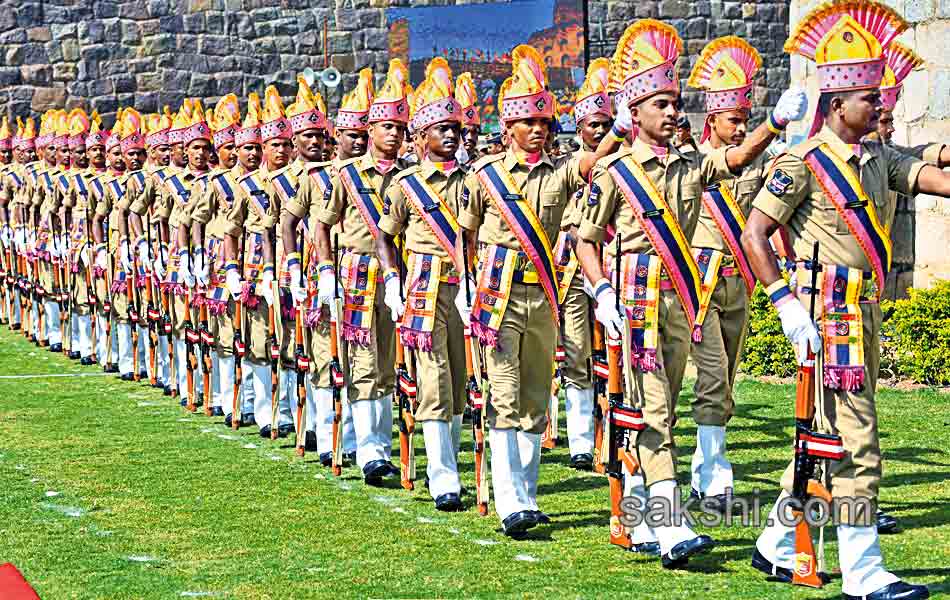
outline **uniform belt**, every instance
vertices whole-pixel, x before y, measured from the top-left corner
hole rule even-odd
[[[867,304],[875,304],[879,303],[877,286],[872,271],[863,271],[862,276],[861,289],[859,293],[859,302]],[[793,273],[799,269],[803,269],[807,274],[812,272],[813,261],[809,260],[795,262],[791,270]],[[818,268],[819,273],[823,272],[825,268],[832,268],[844,265],[839,265],[819,263]],[[799,293],[810,295],[815,291],[809,286],[804,286]],[[793,282],[798,278],[792,277]]]
[[[441,268],[441,272],[439,276],[439,280],[441,283],[458,284],[460,280],[460,276],[456,269],[454,264],[449,257],[442,257]],[[419,254],[413,252],[409,251],[413,254]]]
[[[514,269],[513,278],[513,282],[525,285],[538,285],[540,281],[537,271],[533,263],[526,253],[522,251],[517,251],[517,256]],[[479,247],[479,256],[481,256],[482,252],[488,245],[480,242]]]

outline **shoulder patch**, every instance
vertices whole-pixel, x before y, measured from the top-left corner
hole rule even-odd
[[[598,184],[592,183],[590,186],[590,191],[588,195],[587,204],[589,206],[597,206],[599,203],[599,197],[601,193],[601,189]]]
[[[766,185],[766,189],[775,196],[780,197],[784,195],[788,189],[794,182],[793,178],[781,169],[775,169],[771,174]]]

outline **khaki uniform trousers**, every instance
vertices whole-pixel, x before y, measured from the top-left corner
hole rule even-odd
[[[566,386],[571,386],[580,389],[588,389],[592,387],[591,376],[587,365],[592,353],[590,300],[583,287],[583,275],[579,270],[574,276],[568,289],[562,306],[563,330],[563,344],[565,352],[565,360],[562,370]]]
[[[466,389],[467,376],[465,362],[465,348],[464,327],[454,303],[459,288],[458,284],[450,284],[442,282],[439,286],[432,337],[432,352],[413,351],[418,402],[415,413],[416,421],[436,420],[450,422],[453,416],[463,414],[466,402]]]
[[[228,309],[223,313],[218,315],[213,315],[209,314],[209,328],[215,341],[215,349],[219,356],[229,356],[233,355],[235,329],[234,330],[233,318],[235,307],[233,299],[228,299]],[[243,306],[242,308],[242,319],[243,317]],[[242,334],[244,326],[242,323]]]
[[[260,298],[257,306],[253,310],[243,305],[244,321],[244,334],[247,341],[246,354],[247,358],[259,364],[270,364],[269,319],[269,307],[264,299]]]
[[[657,482],[676,479],[676,458],[673,431],[676,405],[684,373],[691,340],[691,333],[680,301],[674,290],[663,290],[659,303],[657,353],[661,366],[653,371],[635,373],[636,403],[642,407],[646,428],[636,435],[636,453],[643,471],[647,486]]]
[[[395,384],[395,324],[392,320],[390,310],[383,301],[384,291],[381,282],[377,286],[374,301],[374,312],[370,340],[367,347],[352,343],[344,343],[346,355],[351,359],[346,367],[348,402],[380,398],[393,393]]]
[[[713,293],[707,315],[702,326],[702,342],[691,346],[691,356],[697,370],[697,377],[694,387],[695,399],[692,405],[692,415],[696,425],[725,426],[734,414],[734,400],[733,393],[739,358],[748,328],[748,298],[743,278],[738,274],[727,276],[720,276]]]
[[[86,271],[84,266],[80,265],[79,270],[75,273],[69,273],[70,281],[72,287],[70,295],[70,312],[75,316],[85,316],[90,314],[91,310],[89,303],[90,296],[86,278]]]
[[[329,366],[331,361],[330,344],[330,324],[328,318],[322,318],[311,328],[304,327],[304,337],[305,347],[310,359],[311,369],[311,382],[315,388],[331,388],[330,371]],[[339,361],[341,368],[346,374],[346,366],[345,349],[341,339],[338,345]],[[322,311],[328,315],[326,306]]]
[[[485,349],[487,373],[490,384],[490,396],[487,413],[489,426],[493,429],[519,429],[529,433],[543,433],[547,423],[547,410],[554,370],[553,359],[557,336],[557,332],[549,304],[541,286],[513,283],[510,298],[498,334],[497,347]]]
[[[823,432],[839,434],[842,438],[845,454],[841,461],[830,461],[831,493],[835,500],[866,499],[871,506],[866,514],[861,503],[853,505],[860,510],[852,510],[850,502],[843,502],[838,506],[841,523],[856,526],[869,526],[874,524],[882,470],[882,462],[875,397],[875,392],[880,366],[880,330],[883,318],[880,306],[875,303],[861,303],[865,367],[865,385],[863,391],[847,392],[825,388],[823,405],[821,398],[816,398],[816,410],[824,414]],[[791,493],[794,474],[793,461],[782,474],[781,483],[784,489]],[[808,296],[803,294],[802,301],[807,306]]]

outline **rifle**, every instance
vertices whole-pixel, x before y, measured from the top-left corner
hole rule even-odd
[[[64,250],[66,255],[60,257],[61,283],[67,282],[66,271],[70,274],[68,278],[68,290],[60,290],[60,300],[61,312],[65,312],[67,316],[61,319],[60,323],[63,354],[67,356],[73,351],[72,342],[73,308],[70,302],[72,294],[75,288],[75,273],[72,268],[70,250],[71,241],[69,235],[69,227],[68,210],[64,209],[64,219],[60,222],[61,238],[65,235],[66,241]]]
[[[67,295],[63,288],[66,279],[64,269],[67,257],[61,256],[56,260],[51,259],[50,264],[54,279],[52,294],[58,305],[60,310],[59,326],[60,330],[62,352],[68,356],[71,343],[71,329],[68,337],[66,333],[68,307],[66,300]],[[54,246],[59,246],[62,240],[62,234],[63,224],[54,211],[50,216],[51,232]]]
[[[295,352],[297,411],[296,452],[297,456],[303,457],[305,453],[306,423],[306,376],[310,368],[309,358],[305,355],[303,340],[303,311],[306,305],[302,303],[295,309]],[[300,267],[300,286],[305,287],[304,273],[307,251],[303,228],[301,225],[300,240],[300,250],[301,254]]]
[[[91,329],[90,333],[91,349],[91,356],[93,363],[97,362],[97,331],[98,327],[99,303],[92,276],[91,263],[85,266],[85,276],[87,288],[87,299],[90,307],[91,319]],[[93,259],[93,249],[90,243],[90,233],[91,225],[89,219],[89,202],[87,196],[84,209],[85,215],[84,229],[85,231],[85,248],[89,253],[89,262],[92,263]],[[79,259],[81,263],[81,252]]]
[[[276,276],[272,283],[272,303],[269,308],[269,341],[271,357],[272,411],[271,439],[276,441],[279,433],[278,428],[279,399],[280,385],[278,373],[281,356],[281,348],[277,338],[275,312],[280,309],[279,285]],[[276,227],[273,236],[273,255],[276,263],[277,257],[277,238]],[[273,307],[275,302],[278,308]]]
[[[194,372],[197,367],[198,361],[195,351],[195,344],[200,342],[199,332],[194,328],[191,319],[191,302],[190,298],[191,292],[186,287],[184,301],[184,311],[185,315],[184,328],[186,346],[187,386],[189,395],[186,406],[186,410],[190,412],[196,412],[196,407],[195,398],[196,394]],[[187,245],[187,249],[189,260],[191,256],[191,239],[189,234]]]
[[[233,343],[234,365],[234,373],[232,407],[232,430],[238,430],[241,424],[241,408],[240,404],[243,375],[242,361],[246,353],[246,346],[242,331],[242,321],[241,297],[234,298],[234,313],[233,320],[234,338]],[[244,237],[243,233],[240,237],[240,272],[242,279],[244,276]]]
[[[110,252],[109,257],[109,263],[108,268],[104,274],[106,295],[103,308],[106,314],[106,329],[105,333],[107,349],[106,364],[106,371],[111,370],[112,366],[112,340],[111,336],[112,314],[112,302],[111,281],[114,271],[114,256]],[[108,229],[105,234],[106,245],[108,250]]]
[[[593,317],[592,305],[589,305],[589,319],[592,325],[592,351],[591,360],[594,394],[593,416],[594,432],[593,467],[594,471],[601,474],[605,473],[603,445],[604,437],[604,418],[607,406],[606,384],[609,377],[609,369],[605,347],[603,327]]]
[[[168,379],[172,397],[176,397],[178,393],[177,367],[175,361],[173,334],[173,329],[170,314],[170,291],[166,290],[162,291],[160,286],[159,291],[162,312],[161,317],[161,324],[162,330],[166,338],[166,343],[168,351]],[[162,235],[163,233],[163,227],[160,221],[157,229],[159,238],[158,259],[162,261],[162,253],[164,252]],[[166,269],[169,266],[166,261]]]
[[[621,373],[621,362],[630,359],[624,333],[619,340],[607,339],[608,380],[607,384],[608,402],[607,420],[608,454],[605,467],[609,482],[611,512],[609,542],[628,550],[632,549],[633,544],[629,534],[621,519],[622,512],[620,507],[624,490],[624,466],[631,474],[639,470],[639,465],[633,453],[628,450],[632,433],[646,429],[642,411],[639,407],[625,405]],[[616,290],[616,311],[621,314],[620,294],[622,277],[621,270],[621,253],[620,236],[618,232],[615,260]]]
[[[147,272],[146,291],[146,316],[149,334],[149,349],[150,377],[149,381],[150,385],[155,386],[157,381],[157,356],[158,334],[157,328],[161,317],[154,303],[152,274]],[[147,218],[145,223],[148,252],[149,256],[152,252],[151,239],[151,219]]]
[[[207,301],[202,301],[199,310],[199,331],[200,347],[203,367],[202,372],[202,385],[204,397],[204,414],[208,417],[212,417],[212,396],[211,383],[212,363],[210,353],[210,349],[214,342],[214,339],[209,327],[207,307]],[[202,256],[203,267],[210,251],[210,247]]]
[[[489,488],[487,474],[487,462],[485,458],[485,441],[484,402],[480,383],[475,374],[474,363],[476,354],[473,345],[470,323],[464,323],[466,373],[467,377],[466,389],[468,400],[471,410],[471,419],[473,435],[474,465],[475,474],[476,502],[479,514],[483,516],[488,516]],[[466,306],[471,310],[470,293],[470,265],[464,231],[460,231],[464,268]]]
[[[338,245],[338,235],[334,234],[333,250],[334,260],[334,303],[329,325],[330,347],[330,375],[333,398],[334,414],[332,429],[332,437],[333,449],[331,463],[334,476],[340,476],[342,472],[342,461],[343,449],[341,429],[342,421],[342,391],[345,381],[339,357],[339,335],[338,320],[341,315],[341,311],[338,284],[336,280],[339,266]]]
[[[138,343],[139,339],[138,330],[139,315],[136,305],[136,295],[135,291],[138,272],[137,258],[131,248],[131,244],[127,244],[127,253],[128,251],[131,267],[131,273],[127,273],[127,284],[126,289],[128,305],[127,310],[128,319],[130,323],[132,346],[133,368],[133,381],[140,381],[139,368],[139,360]]]
[[[415,424],[414,413],[414,407],[417,390],[415,379],[408,370],[405,358],[405,350],[401,341],[400,325],[396,324],[396,364],[398,407],[398,423],[400,442],[400,460],[401,486],[407,490],[413,490],[415,474],[413,438]],[[403,272],[402,251],[405,243],[396,245],[400,296],[403,298]]]
[[[562,307],[558,305],[559,321],[559,327],[557,343],[554,356],[555,369],[551,389],[547,412],[548,421],[545,430],[542,435],[542,448],[549,449],[556,449],[558,438],[559,404],[559,393],[563,385],[563,369],[566,358],[566,352],[563,344],[564,334],[564,315]]]
[[[814,349],[809,347],[805,363],[798,368],[795,409],[795,421],[796,425],[793,487],[791,512],[796,521],[795,534],[795,561],[792,584],[820,588],[826,583],[819,570],[809,524],[805,518],[804,509],[809,497],[819,497],[830,504],[833,500],[830,491],[816,479],[819,459],[841,460],[844,455],[843,442],[839,435],[815,432],[815,402],[816,388],[820,386],[823,394],[823,383],[820,377],[816,379],[815,374],[816,355],[820,355],[822,348]],[[810,293],[810,316],[814,320],[818,274],[820,267],[818,260],[819,244],[814,242],[811,265],[812,273]]]

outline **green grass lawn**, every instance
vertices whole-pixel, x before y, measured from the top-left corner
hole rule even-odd
[[[337,480],[310,455],[298,460],[288,440],[262,441],[254,427],[234,433],[224,428],[221,420],[186,414],[171,400],[143,384],[126,383],[34,347],[4,327],[0,331],[0,375],[87,373],[90,377],[0,378],[0,562],[13,561],[44,599],[89,598],[128,599],[203,596],[231,598],[492,597],[786,598],[838,598],[840,580],[821,590],[794,589],[765,581],[748,563],[757,529],[738,527],[707,530],[719,543],[714,552],[690,563],[690,571],[664,571],[656,560],[624,553],[607,545],[607,488],[605,478],[570,470],[566,448],[544,453],[539,491],[541,507],[553,517],[554,524],[537,529],[534,538],[515,543],[501,535],[497,517],[480,518],[473,509],[457,514],[437,514],[420,480],[415,491],[366,488],[353,467]],[[930,583],[934,598],[950,594],[950,421],[945,394],[926,390],[909,393],[883,391],[878,398],[886,464],[882,505],[900,518],[905,532],[881,540],[890,568],[911,581]],[[729,444],[741,495],[760,488],[765,511],[777,494],[776,480],[790,456],[793,388],[744,380],[738,389],[738,413],[730,425]],[[680,471],[684,482],[696,428],[682,407],[676,436],[682,445]],[[470,435],[465,433],[461,466],[465,485],[473,486]],[[833,540],[827,550],[831,569],[838,561]],[[424,475],[424,456],[419,455],[419,477]]]

